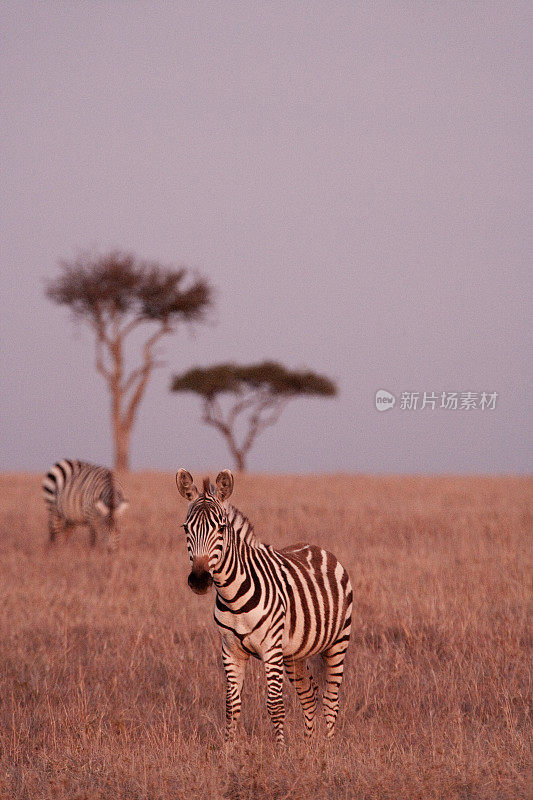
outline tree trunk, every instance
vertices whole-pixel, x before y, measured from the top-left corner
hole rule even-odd
[[[247,452],[243,448],[239,449],[236,442],[234,433],[231,428],[227,427],[226,425],[222,425],[224,435],[228,444],[231,454],[234,458],[237,472],[246,472],[246,456]]]
[[[114,449],[115,453],[114,462],[115,470],[123,472],[129,471],[129,453],[130,435],[131,431],[124,425],[114,426]]]
[[[246,472],[245,455],[242,451],[235,450],[233,454],[235,459],[237,470],[239,472]]]
[[[131,434],[137,410],[156,363],[153,352],[155,346],[161,337],[172,332],[173,328],[166,318],[160,320],[160,328],[146,340],[143,346],[142,365],[131,370],[128,376],[124,376],[124,358],[123,347],[125,335],[130,332],[142,318],[137,317],[121,331],[119,312],[115,311],[107,328],[106,323],[99,318],[95,321],[96,341],[96,368],[107,382],[111,399],[111,410],[114,451],[114,468],[118,471],[129,471],[129,455]],[[107,352],[111,366],[106,366],[104,359],[104,348]]]
[[[114,442],[114,467],[116,471],[123,472],[129,471],[129,452],[131,425],[124,419],[122,406],[124,397],[122,382],[123,378],[123,362],[122,339],[115,328],[114,336],[110,350],[112,355],[114,368],[109,381],[111,394],[113,438]]]

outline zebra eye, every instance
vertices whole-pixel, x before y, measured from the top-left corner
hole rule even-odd
[[[186,534],[187,532],[188,534],[188,528],[186,523],[185,523],[180,527],[184,527],[183,528]]]
[[[227,527],[226,523],[222,523],[219,527],[219,532],[223,532],[225,531]]]

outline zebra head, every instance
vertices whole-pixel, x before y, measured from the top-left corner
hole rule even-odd
[[[187,545],[192,568],[188,578],[188,585],[196,594],[204,594],[213,582],[212,574],[215,567],[222,557],[224,549],[224,538],[227,525],[227,502],[232,493],[234,483],[232,473],[227,469],[220,472],[216,480],[216,488],[212,487],[209,478],[204,478],[202,494],[199,492],[190,473],[181,468],[176,475],[176,482],[179,492],[190,503],[184,527],[187,538]]]

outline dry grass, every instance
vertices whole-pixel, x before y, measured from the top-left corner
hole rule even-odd
[[[187,559],[181,524],[185,509],[169,474],[132,475],[126,483],[131,505],[119,554],[111,560],[102,548],[88,550],[86,531],[80,530],[68,541],[48,550],[38,476],[0,476],[1,506],[0,797],[5,798],[74,798],[126,800],[168,798],[315,798],[410,798],[485,798],[526,798],[530,736],[530,678],[527,653],[531,643],[527,620],[531,480],[495,478],[240,477],[234,501],[251,517],[262,540],[280,545],[303,539],[328,546],[349,568],[355,592],[353,637],[348,656],[336,741],[327,746],[320,735],[311,747],[303,741],[303,723],[292,687],[286,686],[288,750],[278,754],[265,708],[264,679],[261,664],[250,662],[244,696],[244,726],[247,733],[229,753],[223,748],[224,683],[218,636],[212,617],[213,597],[195,597],[186,585]]]

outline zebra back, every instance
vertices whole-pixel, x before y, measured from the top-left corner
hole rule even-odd
[[[79,520],[86,520],[97,510],[101,516],[113,516],[114,512],[125,504],[124,494],[118,481],[109,469],[77,460],[63,459],[55,464],[44,477],[42,485],[45,502],[57,513],[66,519]]]

